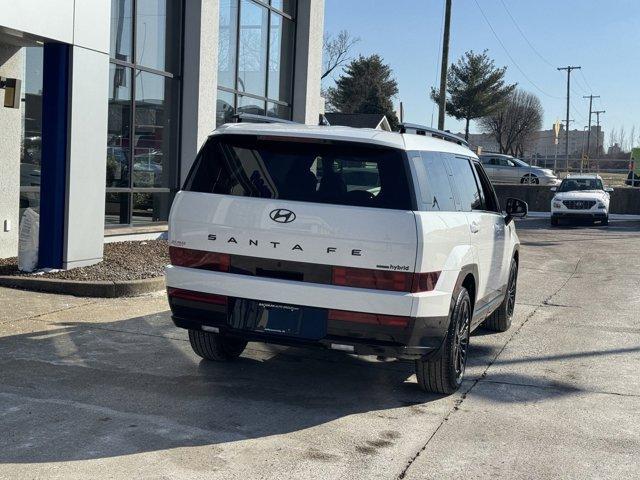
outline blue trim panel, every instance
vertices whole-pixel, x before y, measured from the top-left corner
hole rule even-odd
[[[65,209],[68,131],[68,111],[70,103],[70,61],[71,49],[70,45],[57,43],[47,43],[44,45],[43,66],[42,140],[41,182],[40,195],[39,268],[62,268],[65,231]]]

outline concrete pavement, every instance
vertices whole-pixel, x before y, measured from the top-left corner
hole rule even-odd
[[[518,223],[523,246],[516,315],[511,330],[499,335],[480,330],[472,337],[467,379],[460,392],[449,397],[423,395],[417,388],[410,364],[349,356],[340,353],[253,344],[238,362],[223,365],[201,362],[191,351],[184,332],[172,326],[163,294],[121,300],[93,300],[0,289],[0,409],[0,478],[385,478],[634,478],[640,466],[640,222],[613,222],[609,228],[595,227],[549,229],[545,220],[530,220]]]

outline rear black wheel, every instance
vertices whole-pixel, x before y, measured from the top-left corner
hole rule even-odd
[[[517,288],[518,265],[514,257],[511,262],[509,278],[507,285],[507,291],[504,299],[499,308],[490,315],[483,323],[483,327],[490,330],[498,332],[502,332],[506,331],[510,328],[515,307]]]
[[[609,218],[608,216],[604,218],[601,222],[601,223],[603,226],[607,226],[609,223]]]
[[[449,328],[442,348],[437,357],[428,359],[417,360],[415,364],[417,380],[420,387],[425,391],[434,393],[451,394],[461,386],[466,364],[469,344],[471,319],[473,311],[469,294],[465,288],[461,288],[457,295],[451,315]]]
[[[559,219],[556,217],[552,216],[551,219],[551,226],[558,226],[559,224]]]
[[[196,330],[189,330],[189,338],[192,349],[196,354],[205,359],[215,361],[227,361],[232,360],[240,356],[246,347],[247,342],[238,338],[228,337],[218,334]]]

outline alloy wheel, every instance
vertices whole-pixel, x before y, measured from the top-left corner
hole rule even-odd
[[[512,316],[515,308],[516,295],[517,287],[517,265],[514,261],[511,266],[507,296],[507,316],[510,317]]]
[[[470,333],[470,318],[471,320],[470,304],[468,300],[463,302],[463,303],[457,313],[456,326],[453,349],[453,362],[457,379],[460,380],[463,376],[466,364]]]

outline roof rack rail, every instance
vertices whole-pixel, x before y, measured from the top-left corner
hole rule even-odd
[[[239,113],[232,115],[236,123],[277,123],[294,124],[298,124],[295,122],[278,118],[261,115],[245,113]]]
[[[455,143],[469,148],[468,142],[462,138],[449,132],[421,125],[408,123],[404,123],[399,125],[400,133],[414,133],[418,135],[430,136]]]

